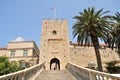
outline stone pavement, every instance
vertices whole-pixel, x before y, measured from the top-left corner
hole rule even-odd
[[[66,70],[44,70],[43,72],[39,74],[35,80],[78,80]]]

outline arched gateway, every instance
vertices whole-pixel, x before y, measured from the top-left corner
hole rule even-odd
[[[55,58],[53,58],[52,60],[51,58],[50,65],[50,70],[60,70],[60,63],[59,59]]]
[[[47,70],[53,69],[57,69],[64,70],[65,68],[65,67],[70,60],[70,56],[69,58],[70,54],[69,55],[70,51],[69,43],[68,30],[68,20],[66,19],[61,20],[57,19],[54,20],[54,19],[49,20],[45,19],[42,22],[42,32],[41,36],[40,49],[40,59],[39,59],[40,61],[38,62],[45,62],[46,71]]]

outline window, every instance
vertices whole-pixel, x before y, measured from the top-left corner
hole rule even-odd
[[[23,55],[24,56],[28,56],[28,50],[24,50]]]
[[[53,31],[53,35],[56,35],[58,33],[55,31]]]
[[[24,70],[27,66],[27,63],[25,62],[21,62],[20,65]]]
[[[11,57],[14,57],[15,55],[15,51],[13,49],[11,52]]]
[[[26,67],[26,63],[24,61],[23,63],[22,61],[21,66],[25,68]]]

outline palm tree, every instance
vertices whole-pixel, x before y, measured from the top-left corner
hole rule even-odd
[[[116,37],[117,39],[116,34],[116,30],[115,26],[114,28],[115,24],[112,20],[111,24],[112,22],[111,27],[111,29],[109,33],[111,33],[110,37],[108,34],[106,41],[105,42],[107,45],[108,43],[108,48],[111,48],[113,50],[116,43]]]
[[[120,13],[118,11],[117,13],[116,11],[115,16],[113,16],[114,22],[115,20],[114,24],[114,28],[113,33],[114,31],[113,37],[114,35],[113,40],[115,41],[111,42],[115,45],[116,45],[118,52],[119,58],[120,56]],[[114,47],[113,45],[112,48]]]
[[[97,10],[99,11],[95,11],[95,8],[94,7],[90,8],[90,6],[88,9],[84,9],[84,11],[79,13],[79,16],[72,17],[77,20],[76,21],[74,25],[73,26],[73,38],[77,37],[77,42],[82,45],[85,44],[83,45],[88,46],[92,44],[93,44],[96,55],[97,62],[98,66],[98,70],[101,71],[103,71],[102,66],[101,58],[99,50],[100,46],[99,45],[99,38],[103,40],[107,40],[106,39],[109,33],[109,29],[110,31],[108,24],[109,26],[109,20],[110,16],[104,16],[104,14],[110,12],[108,11],[103,12],[103,9]]]

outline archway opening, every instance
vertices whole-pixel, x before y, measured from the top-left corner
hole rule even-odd
[[[60,62],[57,58],[53,58],[52,60],[51,58],[50,65],[50,70],[60,70]]]

